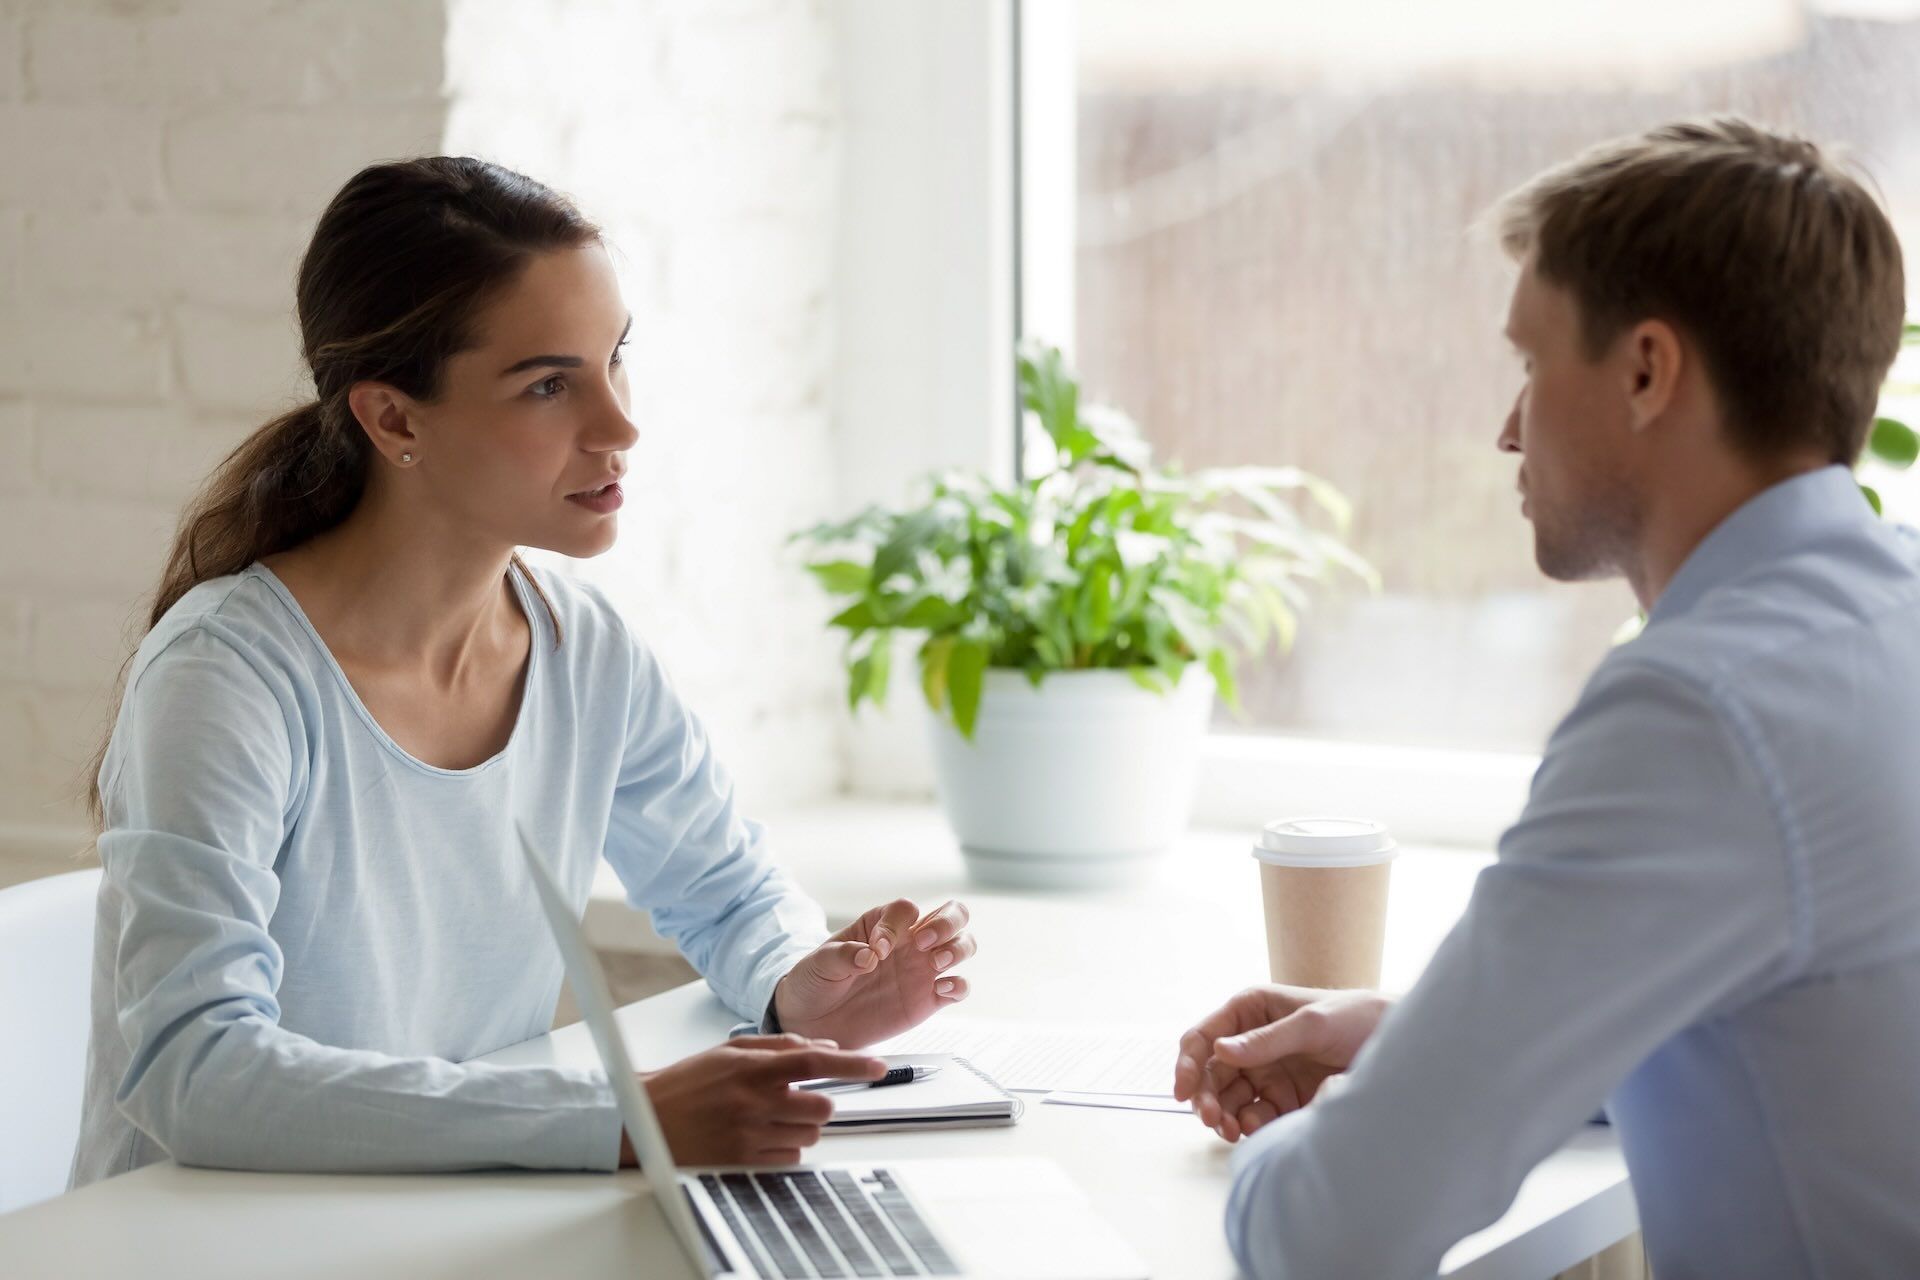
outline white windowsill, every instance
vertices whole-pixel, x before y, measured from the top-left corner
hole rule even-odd
[[[1403,844],[1447,846],[1471,850],[1490,850],[1521,812],[1539,756],[1469,750],[1394,746],[1265,734],[1214,734],[1205,741],[1195,812],[1197,824],[1252,831],[1274,818],[1307,814],[1361,815],[1385,823]]]

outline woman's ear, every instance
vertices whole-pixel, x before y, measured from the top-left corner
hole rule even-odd
[[[349,390],[347,400],[351,412],[375,449],[397,466],[410,466],[421,458],[420,440],[413,429],[414,400],[388,384],[368,381],[354,384]]]

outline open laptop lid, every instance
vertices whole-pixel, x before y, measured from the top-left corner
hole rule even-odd
[[[714,1271],[699,1228],[681,1191],[670,1149],[644,1090],[639,1085],[615,1017],[615,1008],[601,966],[588,945],[582,928],[537,851],[523,823],[516,822],[516,829],[527,865],[563,960],[567,978],[602,1061],[642,1171],[684,1251],[703,1275]]]

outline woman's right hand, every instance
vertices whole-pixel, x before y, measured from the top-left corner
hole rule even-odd
[[[834,1042],[789,1035],[740,1037],[640,1077],[677,1164],[700,1166],[783,1165],[799,1163],[801,1150],[816,1143],[833,1110],[831,1096],[791,1088],[793,1082],[819,1078],[876,1079],[886,1072],[886,1064],[876,1056],[839,1050]],[[622,1130],[621,1165],[637,1163],[629,1138]]]

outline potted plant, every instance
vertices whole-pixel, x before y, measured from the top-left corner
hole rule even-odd
[[[1189,816],[1201,743],[1216,690],[1237,712],[1236,659],[1291,645],[1306,583],[1340,570],[1374,585],[1374,570],[1344,543],[1350,505],[1330,484],[1294,468],[1242,467],[1182,472],[1155,467],[1138,428],[1115,410],[1081,404],[1080,387],[1056,348],[1027,347],[1017,361],[1021,399],[1051,443],[1035,475],[1009,487],[961,472],[933,476],[919,502],[897,511],[874,506],[843,522],[824,524],[794,535],[810,549],[808,568],[829,592],[847,599],[829,624],[846,632],[850,707],[887,696],[896,632],[918,633],[918,681],[932,712],[938,790],[974,876],[988,884],[1109,884],[1141,869],[1180,834]]]

